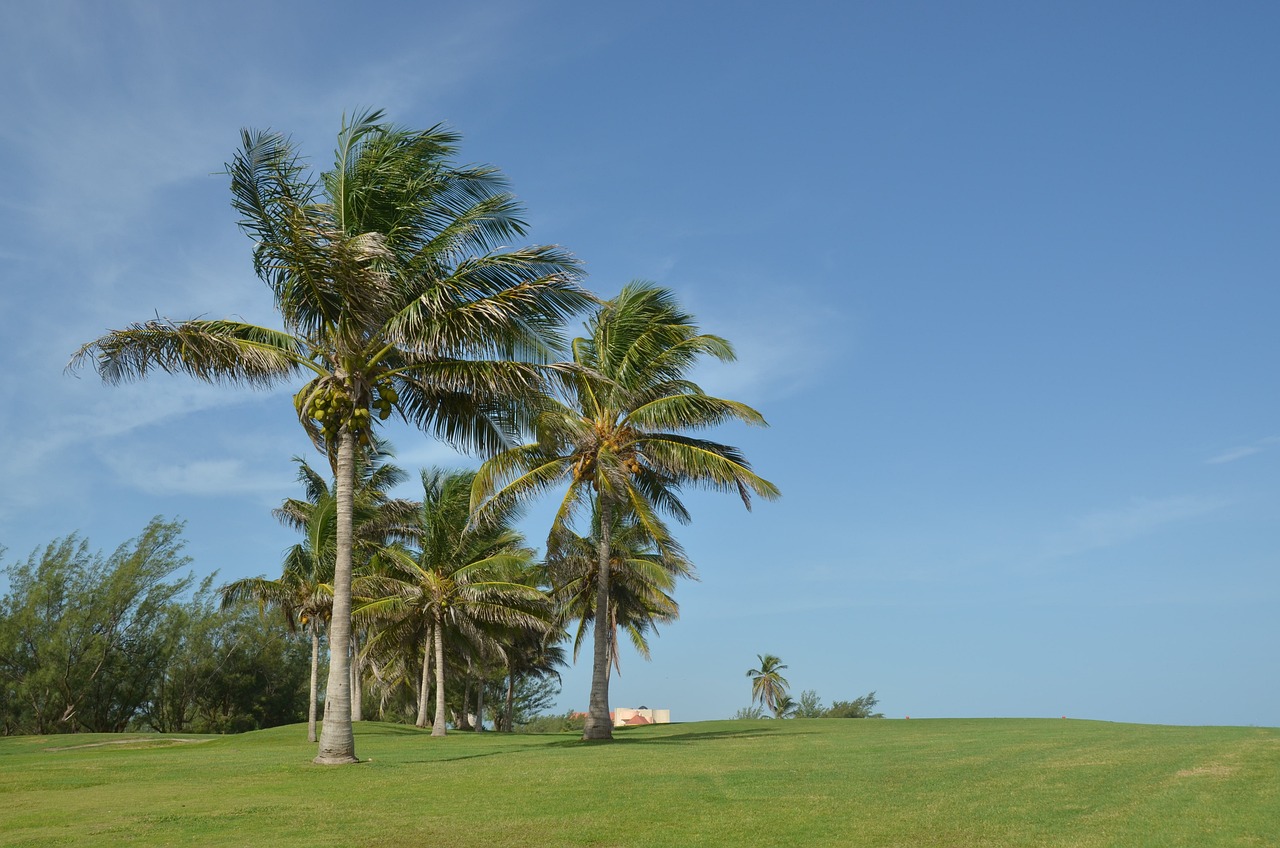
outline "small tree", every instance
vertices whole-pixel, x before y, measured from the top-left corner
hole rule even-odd
[[[883,718],[883,713],[872,712],[878,701],[875,690],[861,697],[850,701],[834,701],[831,707],[824,713],[824,717],[833,718]]]
[[[781,670],[788,668],[778,657],[770,654],[758,655],[759,668],[749,669],[745,674],[752,679],[752,703],[759,703],[780,717],[778,706],[780,699],[787,695],[788,682],[781,674]]]
[[[818,718],[823,716],[824,710],[821,700],[818,694],[815,690],[804,690],[800,695],[796,708],[795,717],[800,718]]]

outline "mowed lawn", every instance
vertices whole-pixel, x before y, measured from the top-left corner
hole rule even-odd
[[[573,737],[459,733],[439,740],[413,728],[375,723],[357,725],[358,766],[314,767],[302,725],[228,737],[70,735],[0,739],[0,845],[345,846],[809,846],[1280,846],[1280,729],[1146,726],[1070,720],[828,720],[699,722],[625,730],[613,744],[585,744]]]

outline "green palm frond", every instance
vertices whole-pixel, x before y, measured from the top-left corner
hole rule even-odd
[[[73,356],[68,368],[74,371],[90,360],[105,383],[114,384],[144,378],[153,370],[185,374],[210,383],[244,383],[256,386],[269,386],[297,373],[307,365],[305,353],[290,335],[257,326],[228,321],[195,320],[178,323],[157,319],[113,331],[81,347]]]

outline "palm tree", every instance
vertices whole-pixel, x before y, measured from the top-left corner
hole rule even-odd
[[[333,169],[312,176],[287,138],[271,131],[244,131],[242,148],[227,167],[242,229],[255,241],[254,268],[271,290],[284,327],[276,330],[233,320],[149,321],[111,332],[83,346],[71,359],[72,370],[90,360],[107,383],[143,378],[153,370],[185,373],[204,381],[269,386],[303,374],[311,378],[294,396],[298,417],[314,444],[328,456],[336,477],[337,530],[330,668],[325,700],[332,719],[324,723],[316,763],[356,763],[351,723],[349,661],[354,488],[358,452],[368,443],[375,420],[397,411],[410,422],[461,448],[491,451],[504,447],[527,399],[538,394],[559,345],[558,327],[592,300],[577,284],[578,264],[565,250],[544,246],[507,250],[497,246],[525,232],[518,206],[495,168],[454,165],[458,136],[438,126],[419,132],[382,123],[382,112],[367,112],[342,123]]]
[[[535,628],[521,628],[504,648],[507,671],[505,702],[500,724],[496,729],[509,733],[514,731],[515,701],[517,682],[521,680],[546,680],[553,677],[560,680],[558,668],[566,664],[564,648],[559,644],[565,635],[558,627],[541,633]]]
[[[317,682],[319,640],[331,617],[333,601],[332,583],[336,553],[337,501],[327,481],[301,457],[294,457],[306,499],[288,499],[273,512],[280,522],[302,533],[305,540],[289,548],[285,556],[283,573],[280,579],[249,578],[229,583],[221,589],[224,609],[245,598],[280,609],[291,632],[300,624],[311,636],[312,652],[308,731],[308,742],[316,742]],[[364,562],[384,542],[390,528],[403,519],[413,504],[389,498],[387,491],[403,480],[404,471],[384,461],[390,455],[381,441],[377,441],[376,451],[360,464],[358,487],[354,497],[354,545],[356,556]]]
[[[776,717],[782,717],[780,707],[792,708],[787,691],[789,683],[781,674],[782,670],[788,668],[778,657],[770,654],[758,655],[759,668],[751,669],[745,674],[752,679],[752,703],[758,702],[774,713]]]
[[[516,516],[512,509],[481,526],[470,527],[470,494],[475,472],[428,469],[422,472],[423,495],[418,522],[411,532],[417,550],[387,549],[379,573],[360,579],[357,591],[365,600],[358,611],[361,618],[388,623],[387,634],[398,628],[423,624],[433,644],[423,647],[434,654],[436,705],[432,736],[446,735],[445,678],[445,642],[448,637],[460,638],[481,652],[490,646],[486,627],[550,629],[550,607],[545,595],[533,586],[496,578],[505,569],[524,568],[533,558],[533,551],[525,546],[523,537],[507,525]]]
[[[679,607],[672,594],[678,577],[694,578],[693,567],[677,544],[671,541],[660,551],[647,536],[644,527],[624,514],[615,514],[611,531],[610,600],[606,622],[609,633],[610,667],[619,670],[618,631],[623,629],[638,653],[646,660],[651,659],[647,633],[657,631],[658,624],[671,623],[679,617]],[[549,558],[549,567],[561,616],[564,621],[577,620],[579,624],[574,636],[573,651],[575,660],[584,641],[587,627],[596,621],[596,590],[598,585],[599,515],[593,515],[591,537],[583,537],[573,533],[562,533],[556,538],[557,546]]]
[[[707,395],[687,376],[703,355],[730,362],[734,357],[731,345],[720,337],[703,333],[667,291],[647,283],[633,282],[600,308],[587,324],[587,335],[573,342],[573,360],[578,369],[568,376],[566,399],[549,403],[535,419],[537,442],[504,451],[485,462],[477,476],[472,500],[483,512],[507,501],[522,501],[569,481],[556,515],[548,548],[553,551],[577,514],[587,507],[598,513],[596,610],[608,610],[611,593],[612,529],[616,516],[625,514],[639,524],[661,554],[674,550],[674,541],[658,513],[686,522],[691,518],[678,493],[684,484],[737,493],[749,509],[751,493],[770,499],[779,496],[776,486],[753,473],[748,462],[737,448],[678,432],[709,428],[733,419],[764,426],[764,418],[748,405]],[[595,626],[591,698],[584,739],[612,739],[608,705],[609,627]]]
[[[405,471],[389,462],[392,454],[387,443],[375,436],[367,452],[358,457],[355,490],[353,494],[352,541],[353,573],[360,573],[395,534],[397,529],[410,519],[417,505],[410,501],[390,497],[389,491],[406,479]],[[282,523],[304,534],[308,540],[306,550],[324,558],[326,572],[332,581],[337,544],[336,522],[337,502],[334,487],[301,457],[293,457],[299,468],[298,477],[306,492],[305,500],[287,499],[273,513]],[[362,720],[362,690],[363,664],[353,635],[349,656],[351,683],[351,720]]]
[[[416,505],[412,501],[390,497],[389,491],[408,477],[403,470],[390,463],[392,453],[389,444],[374,435],[366,452],[357,457],[355,490],[353,494],[352,543],[352,572],[356,575],[367,569],[371,561],[395,536],[398,529],[413,516]],[[318,506],[336,513],[336,485],[331,489],[325,479],[302,459],[295,456],[295,462],[299,463],[299,478],[307,489],[307,500],[288,499],[273,514],[286,525],[305,532],[311,511]],[[359,647],[356,628],[353,621],[348,663],[351,681],[351,720],[363,720],[363,684],[365,661]],[[332,545],[336,550],[336,523],[330,523],[329,528],[333,534]]]
[[[264,607],[274,607],[280,611],[290,632],[296,632],[300,625],[309,635],[312,648],[308,724],[308,742],[316,742],[319,646],[323,630],[330,617],[333,603],[332,572],[332,548],[334,513],[331,501],[328,506],[316,510],[308,526],[307,541],[293,546],[286,554],[282,576],[274,581],[259,577],[236,580],[221,588],[222,608],[226,609],[243,600],[255,600]]]

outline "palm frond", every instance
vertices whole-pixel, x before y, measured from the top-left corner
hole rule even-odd
[[[74,371],[90,360],[105,383],[113,384],[145,378],[152,370],[186,374],[209,383],[243,383],[263,387],[273,385],[307,367],[305,353],[290,334],[239,322],[194,320],[178,323],[157,319],[113,331],[81,347],[73,356],[68,368]]]

